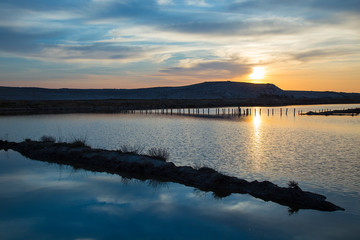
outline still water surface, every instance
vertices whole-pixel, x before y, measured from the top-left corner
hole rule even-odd
[[[290,180],[296,180],[303,189],[326,195],[330,201],[345,208],[345,212],[326,213],[310,210],[301,210],[297,213],[289,216],[287,208],[270,202],[264,202],[246,195],[235,194],[224,199],[214,199],[210,193],[205,193],[176,184],[158,184],[151,182],[125,181],[119,176],[91,173],[29,160],[12,151],[0,151],[0,214],[0,239],[22,239],[28,236],[46,239],[107,239],[115,237],[134,239],[181,239],[185,238],[230,239],[355,239],[359,236],[360,212],[360,117],[336,116],[299,116],[293,114],[293,107],[288,107],[289,113],[280,115],[280,108],[274,108],[274,115],[267,113],[267,108],[257,108],[253,108],[251,117],[222,117],[128,114],[79,114],[0,117],[0,138],[19,142],[27,138],[38,139],[44,135],[51,135],[66,142],[78,137],[86,138],[88,144],[93,147],[116,149],[125,144],[142,146],[145,150],[151,147],[166,147],[170,153],[170,160],[178,165],[208,166],[225,173],[249,180],[269,180],[283,186]],[[339,109],[360,106],[353,105],[323,106],[296,106],[296,110]]]

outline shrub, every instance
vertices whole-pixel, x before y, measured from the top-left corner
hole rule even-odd
[[[291,188],[297,188],[298,187],[298,183],[295,181],[289,181],[288,183],[288,187]]]
[[[31,139],[30,138],[26,138],[25,141],[26,142],[31,142]]]
[[[87,146],[86,139],[87,138],[74,138],[72,142],[71,141],[71,145],[78,147],[85,147]]]
[[[197,169],[199,172],[205,173],[209,174],[218,173],[217,171],[211,168],[207,167],[201,167]]]
[[[153,158],[164,161],[167,161],[169,157],[169,153],[167,149],[163,148],[150,148],[148,151],[148,155]]]
[[[41,137],[40,140],[40,141],[44,142],[48,142],[55,143],[56,141],[56,139],[54,137],[45,135]]]
[[[144,147],[138,146],[122,145],[118,151],[122,153],[141,154],[143,151]]]

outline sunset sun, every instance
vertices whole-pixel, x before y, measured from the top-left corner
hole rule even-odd
[[[249,78],[253,80],[257,80],[264,79],[265,75],[265,68],[263,67],[253,67],[253,71],[249,76]]]

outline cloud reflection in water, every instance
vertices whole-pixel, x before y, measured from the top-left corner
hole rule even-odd
[[[322,237],[321,232],[336,232],[342,229],[354,220],[344,216],[340,213],[302,212],[289,218],[285,207],[269,202],[264,202],[246,195],[235,194],[223,199],[214,199],[210,193],[199,194],[191,188],[177,184],[169,183],[164,186],[153,188],[145,181],[131,180],[124,184],[119,176],[107,174],[86,172],[74,172],[68,168],[62,168],[60,175],[58,166],[29,160],[12,151],[6,153],[0,151],[0,162],[1,166],[12,165],[8,173],[3,169],[0,176],[0,188],[2,193],[0,197],[0,239],[44,238],[51,239],[112,239],[121,237],[123,239],[185,239],[220,239],[274,239],[287,239],[291,236],[307,237],[315,235]],[[326,221],[314,227],[311,218],[318,222]],[[350,229],[349,237],[357,231],[355,227]],[[344,219],[338,224],[328,219]],[[304,224],[304,229],[297,226]],[[17,189],[13,191],[8,189]]]

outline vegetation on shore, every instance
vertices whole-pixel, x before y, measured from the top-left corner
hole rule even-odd
[[[163,148],[150,148],[148,151],[148,156],[149,156],[156,159],[163,161],[167,161],[169,157],[169,151],[168,153],[167,149]]]
[[[166,162],[169,159],[170,155],[167,149],[163,148],[149,148],[146,154],[144,154],[144,147],[143,147],[139,145],[128,145],[126,144],[121,146],[120,147],[117,151],[121,154],[125,154],[142,155],[146,156]],[[75,137],[68,143],[66,144],[69,144],[74,147],[90,147],[87,142],[87,141],[86,137]],[[40,142],[49,143],[66,143],[61,141],[57,141],[55,137],[47,135],[43,135],[39,140]],[[28,138],[24,140],[27,142],[31,142],[32,140]]]

